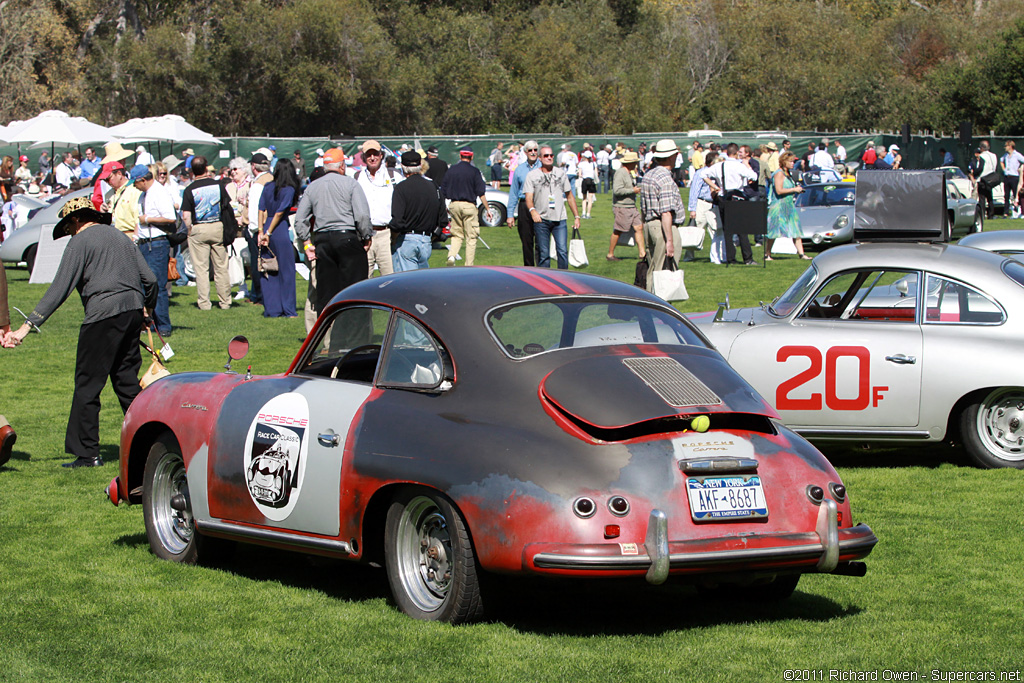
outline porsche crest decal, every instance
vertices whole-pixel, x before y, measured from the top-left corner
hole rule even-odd
[[[280,521],[287,519],[300,496],[307,456],[309,419],[309,409],[305,398],[299,394],[289,393],[275,397],[259,410],[250,427],[247,438],[244,465],[247,488],[254,503],[269,520]]]

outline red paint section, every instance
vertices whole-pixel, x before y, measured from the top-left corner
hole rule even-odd
[[[561,295],[571,293],[571,290],[529,270],[512,267],[496,266],[488,267],[489,270],[496,271],[514,278],[536,289],[540,294],[555,295]]]

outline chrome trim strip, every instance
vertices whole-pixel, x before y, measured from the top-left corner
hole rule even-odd
[[[819,507],[816,525],[816,532],[822,543],[824,550],[817,564],[818,571],[824,573],[830,573],[837,567],[839,555],[838,522],[838,506],[834,500],[825,498]]]
[[[196,520],[196,524],[200,532],[208,531],[262,541],[278,543],[297,547],[336,552],[354,555],[348,542],[324,538],[297,535],[290,532],[245,526],[228,522]]]
[[[907,430],[892,431],[882,430],[844,429],[812,428],[795,427],[789,426],[794,431],[806,438],[868,439],[875,440],[883,439],[904,440],[927,440],[931,438],[930,431]]]
[[[669,553],[667,523],[667,516],[663,511],[655,509],[650,512],[649,523],[645,539],[645,547],[649,553],[650,565],[646,577],[647,582],[657,586],[664,583],[668,577],[670,564]]]
[[[744,561],[811,558],[820,557],[824,548],[820,543],[784,548],[765,548],[709,552],[689,554],[685,553],[671,554],[669,558],[670,569],[677,569]],[[648,555],[599,557],[578,555],[563,555],[552,553],[539,553],[533,558],[536,568],[584,570],[633,570],[648,569],[652,566]],[[839,555],[863,549],[870,550],[877,542],[877,537],[873,533],[868,537],[838,542]]]

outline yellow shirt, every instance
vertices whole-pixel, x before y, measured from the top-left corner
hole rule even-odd
[[[134,183],[126,183],[122,188],[116,190],[108,197],[107,201],[112,207],[113,223],[116,228],[134,239],[139,224],[141,191],[135,187]]]
[[[703,168],[705,164],[705,155],[703,151],[696,150],[698,151],[694,151],[691,157],[691,164],[695,170],[699,170]]]

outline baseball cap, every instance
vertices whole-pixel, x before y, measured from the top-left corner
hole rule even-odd
[[[142,179],[148,175],[150,175],[150,171],[147,165],[142,164],[138,164],[133,166],[129,174],[129,180],[132,182]]]
[[[265,154],[261,152],[257,151],[250,158],[249,162],[252,163],[266,164],[269,160]]]
[[[463,148],[459,151],[460,157],[473,157],[473,152],[472,148],[467,146]]]
[[[331,148],[324,153],[322,157],[324,164],[339,164],[344,162],[345,156],[344,151],[339,148]]]
[[[368,151],[372,150],[381,151],[381,146],[379,142],[371,139],[372,140],[367,140],[361,145],[360,151],[365,154]]]
[[[22,162],[27,162],[29,161],[29,157],[24,155],[22,155],[19,157],[19,161]]]
[[[422,159],[420,154],[415,151],[405,151],[401,156],[401,164],[404,166],[412,167],[421,165]]]
[[[123,165],[118,161],[111,161],[113,162],[108,162],[103,165],[100,172],[97,177],[98,180],[104,180],[108,178],[114,170],[125,170]]]
[[[430,145],[426,150],[427,154],[437,155],[439,152],[438,148],[436,146]]]

